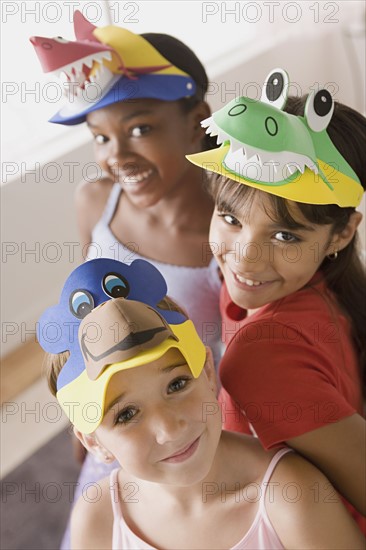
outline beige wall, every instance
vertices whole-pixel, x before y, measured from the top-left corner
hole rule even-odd
[[[64,280],[69,273],[81,260],[81,251],[78,242],[73,203],[73,195],[75,186],[82,176],[83,167],[94,160],[89,141],[51,160],[60,168],[60,180],[52,183],[55,173],[50,165],[42,165],[39,177],[31,174],[20,176],[2,187],[2,213],[1,218],[2,240],[1,316],[2,322],[2,355],[9,352],[32,335],[26,332],[34,330],[36,320],[45,308],[56,303]],[[317,81],[322,86],[327,83],[337,83],[336,98],[360,110],[364,110],[364,64],[360,75],[355,69],[356,56],[350,59],[344,36],[336,29],[325,32],[309,34],[306,39],[300,38],[295,33],[283,40],[279,34],[274,41],[257,44],[224,55],[208,65],[208,71],[213,83],[209,97],[210,104],[214,110],[233,98],[243,84],[251,82],[261,85],[265,76],[272,68],[280,66],[288,70],[292,82],[296,82],[305,91]],[[364,249],[366,248],[365,227],[364,222],[360,231]],[[71,165],[75,167],[74,173],[69,172]],[[365,214],[365,200],[362,209]]]

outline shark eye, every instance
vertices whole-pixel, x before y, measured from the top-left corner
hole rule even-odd
[[[310,93],[305,106],[305,117],[308,125],[314,132],[321,132],[322,130],[326,129],[332,117],[334,109],[334,103],[331,95],[328,90],[322,89],[317,92],[313,91]]]
[[[289,78],[287,73],[282,69],[275,69],[266,77],[265,83],[262,90],[261,101],[265,103],[269,104],[279,109],[283,108],[286,102],[288,90],[289,82]]]
[[[69,301],[69,305],[71,313],[77,318],[82,319],[94,309],[94,300],[92,296],[88,291],[84,290],[75,290],[71,295]]]
[[[60,36],[56,36],[58,37],[54,37],[53,40],[60,43],[69,43],[70,41]]]
[[[117,273],[108,273],[103,280],[103,289],[106,293],[108,295],[113,298],[117,298],[120,297],[125,298],[128,296],[130,289],[128,282],[123,276]]]

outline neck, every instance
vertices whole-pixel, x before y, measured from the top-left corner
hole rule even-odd
[[[151,223],[162,225],[166,228],[179,230],[189,226],[192,231],[197,231],[201,230],[207,232],[209,223],[213,212],[214,204],[212,199],[204,188],[203,171],[193,166],[194,170],[188,171],[188,176],[160,200],[155,204],[142,209],[130,202],[130,207],[136,216],[142,213],[146,217],[150,219]]]
[[[158,483],[137,479],[135,480],[141,489],[140,496],[148,503],[156,503],[157,499],[164,503],[164,507],[171,509],[173,506],[179,512],[186,515],[195,514],[200,510],[214,501],[221,498],[221,488],[224,486],[226,491],[228,487],[234,486],[231,474],[228,471],[227,465],[229,460],[228,454],[229,450],[225,437],[221,437],[213,462],[207,474],[204,478],[191,485],[186,486]]]

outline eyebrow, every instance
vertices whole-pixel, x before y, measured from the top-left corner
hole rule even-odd
[[[125,392],[123,392],[123,393],[116,397],[109,405],[105,410],[103,416],[105,416],[114,406],[115,405],[124,398],[125,394]]]
[[[187,365],[187,363],[185,362],[184,362],[176,364],[170,365],[161,369],[159,369],[160,374],[168,373],[177,368]],[[123,393],[116,397],[108,406],[105,410],[104,415],[106,415],[113,407],[115,405],[125,397],[126,393],[127,392],[123,392]]]
[[[315,228],[313,227],[296,222],[296,224],[289,224],[278,222],[274,222],[270,227],[274,229],[286,229],[291,231],[292,230],[302,230],[306,231],[311,232],[315,231]]]
[[[130,114],[123,116],[121,116],[119,120],[122,122],[127,122],[133,119],[138,117],[152,114],[153,110],[144,109],[143,110],[135,111]],[[94,128],[98,128],[99,124],[94,124],[89,121],[87,121],[88,128],[89,127]]]
[[[179,363],[171,365],[170,365],[161,369],[160,370],[161,373],[171,372],[173,370],[182,366],[186,366],[188,364],[184,361]]]
[[[273,223],[268,226],[272,230],[278,229],[295,230],[302,230],[310,232],[314,232],[316,230],[315,227],[309,226],[294,220],[294,223],[289,223],[278,221],[273,220]],[[241,217],[241,210],[231,203],[227,202],[224,199],[216,202],[216,208],[218,212],[224,212],[235,217],[240,221]]]

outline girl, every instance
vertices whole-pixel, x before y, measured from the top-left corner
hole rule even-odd
[[[135,258],[146,258],[159,268],[167,281],[170,295],[188,311],[205,342],[212,347],[217,364],[220,357],[220,321],[218,301],[220,286],[216,263],[206,243],[214,203],[204,188],[204,172],[188,163],[184,155],[207,148],[207,140],[199,122],[210,113],[204,98],[208,87],[207,73],[196,55],[184,44],[172,36],[151,33],[139,35],[115,26],[96,28],[77,10],[74,15],[75,41],[37,37],[30,38],[45,70],[65,75],[69,101],[50,121],[68,126],[86,122],[93,136],[96,159],[102,171],[102,177],[95,181],[84,181],[76,191],[76,206],[82,249],[88,250],[87,257],[108,257],[129,263]]]
[[[139,35],[117,27],[95,28],[79,12],[75,12],[74,19],[76,42],[36,37],[31,39],[44,68],[67,74],[70,90],[69,103],[50,121],[68,125],[86,122],[93,136],[96,159],[103,172],[101,179],[83,182],[76,191],[76,206],[82,249],[88,251],[87,258],[108,257],[130,263],[135,258],[148,258],[163,274],[168,284],[170,296],[187,310],[205,343],[212,348],[216,366],[220,357],[220,328],[219,299],[220,283],[216,263],[207,244],[209,225],[213,209],[213,201],[204,188],[204,172],[185,160],[185,154],[207,148],[207,141],[199,121],[210,113],[204,98],[208,85],[207,73],[196,55],[184,44],[172,36],[151,33]],[[80,475],[76,497],[86,483],[96,481],[108,473],[114,465],[99,463],[92,454],[87,456]],[[95,87],[100,91],[95,102],[89,100]],[[75,445],[77,455],[82,461],[85,453]],[[68,534],[61,547],[68,548]],[[67,66],[63,66],[59,59],[68,60]],[[103,55],[111,58],[98,63]]]
[[[266,450],[285,443],[317,465],[339,490],[361,513],[365,515],[365,422],[362,416],[362,380],[364,375],[366,334],[365,301],[366,277],[356,250],[356,232],[362,216],[354,209],[360,202],[366,182],[364,156],[366,141],[365,119],[353,110],[334,102],[326,89],[312,94],[306,99],[289,101],[288,110],[300,117],[283,112],[288,84],[287,73],[276,69],[268,77],[259,103],[240,97],[205,122],[225,143],[219,150],[189,157],[198,164],[217,162],[215,171],[224,175],[213,188],[216,205],[210,232],[211,245],[225,280],[221,295],[221,310],[227,348],[220,367],[220,375],[223,387],[221,394],[225,427],[257,435]],[[354,513],[364,530],[364,518]]]
[[[75,360],[75,340],[70,336],[71,357],[55,357],[50,361],[49,380],[54,393],[73,424],[75,433],[90,452],[108,465],[116,459],[121,465],[98,484],[93,484],[98,496],[85,493],[74,507],[72,522],[72,546],[73,550],[139,548],[199,549],[363,548],[363,537],[339,501],[326,502],[324,488],[325,478],[317,469],[288,449],[265,452],[253,437],[221,431],[221,416],[216,397],[215,371],[211,354],[199,338],[191,321],[185,318],[174,324],[169,324],[161,313],[146,303],[125,297],[106,300],[93,309],[79,308],[74,312],[84,316],[79,323],[78,340],[83,358],[80,365]],[[50,315],[46,312],[39,322],[39,339],[46,349]],[[97,325],[99,338],[87,331]],[[314,486],[319,486],[319,498],[314,498]],[[70,293],[70,308],[74,302],[75,292]],[[84,287],[85,279],[80,278],[79,288]],[[77,300],[80,306],[80,291]]]

